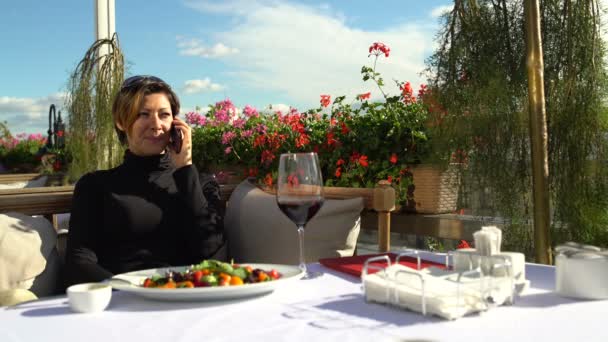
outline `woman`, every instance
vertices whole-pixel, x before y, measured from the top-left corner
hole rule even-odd
[[[93,172],[82,176],[75,187],[66,252],[66,280],[68,285],[77,283],[101,281],[119,273],[150,268],[192,264],[215,255],[224,244],[223,227],[220,206],[219,185],[212,179],[201,185],[196,167],[192,163],[192,151],[191,128],[177,116],[180,107],[178,98],[168,84],[155,76],[133,76],[124,82],[113,104],[112,112],[116,131],[121,142],[127,145],[123,163],[114,169]],[[176,148],[170,138],[172,126],[182,138],[181,150]]]

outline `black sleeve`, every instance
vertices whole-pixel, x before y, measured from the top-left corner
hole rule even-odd
[[[189,263],[197,263],[212,256],[221,248],[224,243],[224,238],[223,215],[224,210],[221,198],[219,185],[212,176],[204,177],[203,182],[199,179],[198,171],[194,165],[190,165],[177,169],[174,173],[174,178],[181,201],[183,201],[183,209],[185,234],[187,249],[189,252]]]
[[[67,286],[74,284],[86,282],[96,282],[110,278],[113,274],[99,265],[96,253],[96,244],[99,243],[99,234],[100,230],[99,223],[103,221],[99,219],[102,203],[102,199],[99,193],[99,187],[95,185],[95,177],[91,174],[86,174],[77,183],[75,187],[70,218],[67,242],[66,253],[65,278]]]

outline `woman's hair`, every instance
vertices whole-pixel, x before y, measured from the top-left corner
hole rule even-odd
[[[162,93],[166,95],[170,103],[173,116],[178,115],[180,108],[179,99],[168,84],[158,77],[152,76],[134,76],[125,80],[114,100],[112,108],[112,113],[116,132],[121,143],[126,145],[127,141],[126,132],[130,132],[132,127],[138,116],[139,112],[145,101],[145,96],[157,93]],[[124,131],[119,129],[118,124],[126,130]]]

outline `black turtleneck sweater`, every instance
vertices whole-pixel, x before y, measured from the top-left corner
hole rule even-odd
[[[66,251],[66,280],[68,285],[77,283],[101,281],[119,273],[150,268],[194,264],[213,255],[223,244],[223,223],[219,187],[211,177],[201,185],[196,167],[192,164],[175,170],[168,154],[143,158],[127,151],[123,163],[114,169],[98,171],[84,175],[75,186]]]

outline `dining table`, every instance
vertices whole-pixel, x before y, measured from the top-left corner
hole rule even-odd
[[[113,291],[110,304],[104,311],[96,313],[76,313],[71,311],[66,294],[0,308],[0,342],[59,341],[101,341],[105,342],[122,341],[338,341],[467,341],[608,341],[608,300],[580,300],[561,297],[555,291],[555,267],[530,263],[525,265],[526,277],[530,282],[530,287],[515,299],[514,304],[494,307],[486,311],[451,320],[430,316],[388,305],[366,302],[360,278],[328,268],[318,263],[307,265],[314,277],[284,282],[270,293],[242,298],[214,300],[170,301],[151,300],[126,291]],[[440,262],[446,258],[442,253],[423,253],[423,258]]]

